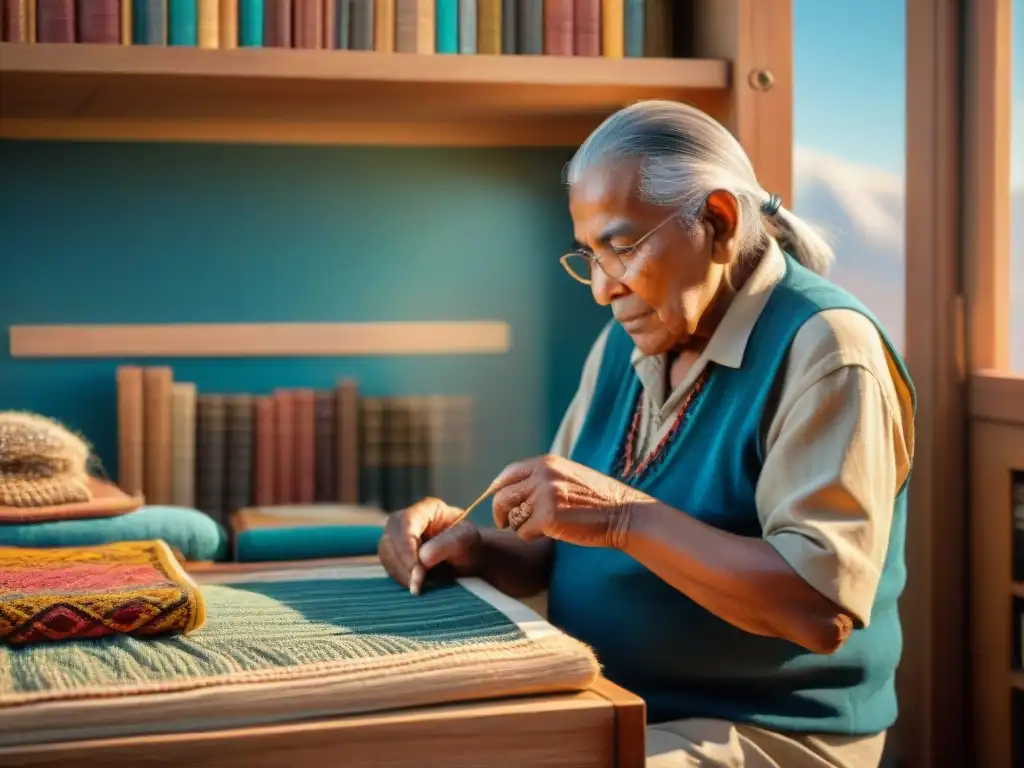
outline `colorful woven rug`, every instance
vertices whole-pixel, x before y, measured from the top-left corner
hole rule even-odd
[[[430,590],[416,598],[388,578],[378,565],[284,570],[251,574],[228,573],[199,576],[208,611],[208,624],[194,635],[144,640],[125,635],[98,641],[0,649],[0,746],[93,738],[216,729],[506,696],[585,689],[594,682],[600,670],[590,649],[551,626],[526,607],[474,578]]]
[[[206,618],[203,595],[184,571],[167,545],[161,541],[118,543],[92,547],[48,549],[0,548],[0,642],[10,645],[23,645],[49,641],[94,639],[114,635],[151,636],[172,633],[187,633],[201,626]]]

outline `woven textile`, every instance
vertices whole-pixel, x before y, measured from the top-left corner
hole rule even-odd
[[[377,565],[240,577],[260,580],[202,585],[209,617],[202,631],[189,636],[144,641],[123,636],[95,642],[0,650],[0,744],[27,743],[32,739],[66,739],[215,728],[219,726],[261,723],[531,693],[582,689],[593,683],[599,670],[590,649],[561,633],[520,604],[474,580],[430,590],[416,598],[386,577]]]
[[[88,447],[82,439],[51,419],[33,413],[8,411],[0,413],[0,505],[16,507],[35,507],[87,501],[89,496],[86,467],[89,451]]]
[[[127,495],[112,483],[90,476],[88,469],[90,458],[89,447],[83,439],[51,419],[30,412],[0,411],[0,524],[36,523],[57,520],[116,516],[138,509],[143,503],[143,498]]]
[[[168,546],[160,541],[118,543],[94,547],[58,549],[0,548],[0,640],[9,645],[16,645],[72,639],[82,640],[117,635],[149,636],[194,630],[203,624],[205,616],[203,596],[181,568]]]

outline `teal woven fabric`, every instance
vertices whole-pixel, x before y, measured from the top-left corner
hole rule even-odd
[[[235,560],[239,562],[258,563],[366,556],[376,554],[383,531],[383,526],[347,525],[324,525],[317,526],[254,528],[237,532],[235,538]]]
[[[416,598],[388,578],[360,578],[204,586],[208,623],[193,635],[152,639],[123,637],[21,648],[0,648],[0,703],[7,697],[29,694],[72,695],[89,687],[127,688],[201,678],[223,678],[225,682],[240,673],[283,671],[296,666],[479,645],[504,645],[526,639],[519,627],[501,612],[459,584],[433,589]]]
[[[122,541],[142,541],[161,539],[180,552],[187,561],[218,561],[226,559],[229,552],[227,533],[221,525],[200,511],[182,507],[160,506],[147,506],[133,512],[108,518],[74,519],[35,523],[0,525],[0,546],[35,548],[92,546]]]

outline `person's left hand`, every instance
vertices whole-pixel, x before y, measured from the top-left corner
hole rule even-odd
[[[617,548],[622,546],[635,504],[652,501],[650,497],[619,481],[562,457],[546,455],[510,464],[491,485],[497,489],[492,502],[495,523],[500,528],[510,528],[528,542],[543,536],[579,545]]]

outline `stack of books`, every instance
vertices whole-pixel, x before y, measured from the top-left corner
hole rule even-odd
[[[618,57],[678,57],[690,55],[679,33],[692,26],[686,0],[0,0],[3,8],[0,40],[21,43],[70,43],[187,46],[205,48],[269,47],[307,49],[354,50],[427,54],[480,54]]]
[[[148,505],[170,505],[196,508],[225,524],[233,512],[242,508],[337,503],[366,506],[389,511],[401,509],[426,496],[453,497],[459,494],[471,464],[473,400],[463,396],[364,397],[355,380],[343,379],[332,390],[280,389],[268,395],[201,393],[194,383],[174,381],[172,368],[165,366],[142,367],[125,365],[117,369],[118,449],[118,484],[126,491],[143,494]]]

